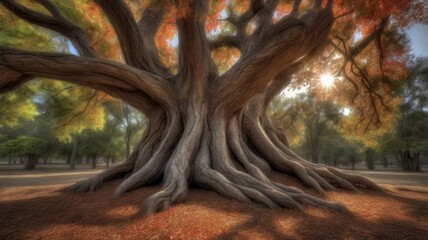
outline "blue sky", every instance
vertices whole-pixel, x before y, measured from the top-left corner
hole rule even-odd
[[[411,53],[418,57],[428,57],[428,25],[416,24],[415,24],[406,31],[408,34],[410,38],[411,42],[411,49],[412,47]]]

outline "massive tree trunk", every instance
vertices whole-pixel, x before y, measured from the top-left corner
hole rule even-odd
[[[96,0],[109,19],[117,33],[126,65],[98,58],[91,47],[83,41],[78,41],[81,36],[69,35],[80,47],[82,57],[53,54],[37,54],[0,47],[0,72],[0,88],[11,90],[34,76],[60,79],[103,91],[126,102],[144,113],[150,120],[144,135],[126,161],[103,172],[70,187],[68,191],[93,191],[109,180],[126,176],[112,196],[117,197],[138,187],[163,180],[163,188],[146,201],[146,212],[151,213],[167,208],[173,203],[184,199],[191,183],[217,192],[222,195],[245,202],[259,202],[269,207],[302,208],[301,203],[343,210],[343,205],[314,197],[296,188],[277,183],[269,178],[273,170],[294,176],[304,184],[315,189],[323,196],[325,190],[332,190],[338,187],[357,192],[356,185],[381,191],[380,187],[364,177],[346,173],[334,168],[306,161],[290,150],[285,134],[273,125],[267,117],[267,106],[275,95],[290,83],[292,75],[302,61],[320,51],[326,43],[334,18],[332,14],[332,0],[323,8],[320,1],[316,1],[312,9],[298,18],[299,0],[295,5],[291,14],[274,24],[272,18],[278,1],[268,1],[265,5],[260,1],[253,1],[253,5],[236,23],[239,32],[234,36],[211,42],[206,38],[204,27],[208,1],[193,1],[188,12],[176,20],[179,37],[179,61],[178,72],[174,75],[168,72],[159,59],[153,39],[158,27],[162,10],[150,5],[146,11],[154,11],[158,14],[145,14],[138,25],[134,20],[128,7],[120,0],[103,1]],[[221,46],[235,46],[241,50],[241,59],[223,75],[219,75],[211,56],[210,49]],[[259,25],[250,36],[243,30],[253,17]],[[68,33],[56,25],[55,31]],[[60,16],[55,21],[62,21]]]

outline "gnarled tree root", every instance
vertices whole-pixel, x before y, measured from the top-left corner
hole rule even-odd
[[[159,179],[163,174],[163,186],[160,191],[147,199],[144,210],[149,214],[166,209],[173,203],[182,200],[187,193],[189,187],[192,182],[199,186],[213,190],[222,195],[244,202],[255,202],[260,203],[270,208],[290,208],[303,209],[302,204],[306,204],[341,211],[346,211],[344,205],[310,195],[295,187],[291,187],[274,181],[269,178],[272,169],[294,176],[304,184],[315,189],[319,194],[324,195],[325,190],[333,190],[338,187],[355,192],[360,192],[356,186],[382,191],[383,189],[365,177],[347,173],[334,168],[318,164],[314,164],[300,158],[281,142],[269,136],[258,121],[245,120],[245,116],[241,115],[236,116],[227,121],[221,116],[208,121],[204,118],[205,112],[199,113],[193,110],[195,107],[190,106],[187,111],[186,124],[183,130],[176,124],[167,124],[163,132],[164,138],[149,157],[146,150],[154,148],[149,141],[142,140],[141,143],[149,143],[137,149],[126,162],[103,172],[93,177],[71,186],[67,191],[93,191],[100,187],[102,183],[118,176],[122,176],[126,173],[131,174],[117,188],[113,196],[118,197],[126,192]],[[138,161],[140,168],[135,170]]]

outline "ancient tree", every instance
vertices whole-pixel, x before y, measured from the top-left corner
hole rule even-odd
[[[353,41],[349,26],[333,30],[334,22],[345,19],[348,24],[362,7],[373,8],[343,1],[286,1],[270,0],[234,1],[145,1],[137,14],[131,3],[123,0],[76,1],[72,3],[50,0],[33,0],[30,6],[14,0],[1,0],[2,10],[36,26],[42,27],[68,38],[78,51],[77,55],[28,51],[2,46],[0,50],[0,91],[5,92],[15,90],[30,80],[41,77],[60,80],[102,91],[131,105],[146,115],[150,122],[143,136],[128,159],[121,164],[70,187],[68,191],[92,191],[98,189],[103,183],[116,178],[124,178],[112,196],[117,197],[136,188],[162,180],[162,189],[146,201],[146,211],[150,213],[165,209],[184,198],[191,183],[244,202],[259,202],[269,207],[302,208],[301,203],[341,210],[344,206],[308,194],[299,189],[272,181],[269,177],[272,170],[295,176],[304,184],[317,190],[320,195],[337,187],[359,192],[357,186],[382,191],[380,187],[364,177],[348,174],[334,168],[311,163],[301,158],[290,150],[284,132],[270,123],[266,110],[271,100],[292,81],[294,73],[308,60],[319,56],[327,48],[341,55],[343,66],[342,71],[357,94],[362,92],[372,100],[368,104],[374,119],[379,117],[379,108],[382,97],[376,94],[376,86],[372,85],[367,71],[358,62],[357,56],[368,47],[379,56],[385,53],[380,60],[386,62],[386,50],[381,48],[381,37],[390,22],[390,15],[399,13],[398,9],[385,7],[388,1],[378,3],[385,9],[384,14],[369,16],[373,19],[365,23],[369,28],[363,33],[364,39],[347,48]],[[89,30],[69,19],[66,4],[89,5],[109,21],[109,26],[114,29],[121,55],[121,59],[111,60],[101,54]],[[176,66],[172,68],[166,65],[157,38],[160,26],[165,22],[176,27],[178,40]],[[234,34],[222,35],[214,39],[207,36],[206,24],[213,11],[228,13],[226,18],[216,20],[233,26]],[[223,73],[219,73],[212,52],[221,47],[239,49],[240,59]],[[233,6],[246,5],[241,13],[233,15]],[[403,9],[408,9],[412,1],[400,1]],[[362,107],[363,101],[355,100]],[[38,10],[31,9],[36,5]]]

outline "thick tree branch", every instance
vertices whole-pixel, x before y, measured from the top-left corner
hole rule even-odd
[[[143,41],[157,65],[160,75],[168,78],[170,74],[167,69],[161,61],[158,52],[155,41],[156,34],[161,24],[164,19],[165,11],[164,6],[162,6],[164,1],[152,1],[150,5],[146,8],[142,14],[142,17],[138,23],[138,26],[143,38]]]
[[[98,0],[94,0],[102,9],[108,18],[116,32],[117,35],[120,42],[120,44],[126,63],[132,66],[145,70],[149,70],[148,64],[143,57],[146,52],[146,48],[144,45],[142,37],[140,33],[136,22],[131,11],[125,3],[121,0],[114,0],[108,1]]]
[[[152,1],[151,5],[150,5],[143,11],[142,16],[139,22],[138,21],[138,26],[140,30],[143,34],[143,37],[150,36],[153,40],[161,24],[165,14],[165,10],[160,4],[158,1]]]
[[[111,61],[91,58],[73,56],[64,54],[38,53],[23,51],[4,47],[0,47],[0,65],[13,70],[23,75],[30,75],[36,77],[42,77],[61,80],[103,91],[115,96],[114,91],[118,90],[122,92],[139,92],[141,97],[146,103],[144,108],[152,108],[155,102],[167,108],[176,109],[176,104],[173,98],[175,94],[169,82],[157,76],[142,70],[126,65]],[[148,98],[152,100],[144,100]],[[11,71],[6,69],[9,73]]]
[[[256,15],[257,25],[257,29],[260,29],[255,31],[255,35],[258,32],[264,32],[269,29],[269,28],[273,23],[273,16],[277,7],[279,0],[267,0],[264,4],[263,8],[259,11],[258,11]]]
[[[293,7],[290,14],[295,16],[296,15],[297,15],[299,8],[301,4],[302,0],[294,0]]]
[[[32,79],[33,78],[29,76],[16,71],[10,68],[4,66],[0,66],[0,94],[5,93],[16,90],[28,81]]]
[[[180,2],[177,7],[189,7],[189,13],[177,20],[177,27],[180,40],[179,45],[179,78],[177,84],[182,86],[185,82],[186,85],[196,89],[201,89],[201,87],[191,86],[193,84],[197,85],[206,83],[200,79],[208,79],[210,75],[217,76],[217,69],[211,57],[210,47],[207,38],[206,39],[205,26],[206,17],[208,10],[208,1],[201,1],[193,0],[195,1],[188,2],[189,6],[180,6],[180,4],[185,4],[187,1]]]
[[[37,0],[37,2],[47,9],[53,16],[49,16],[29,9],[13,0],[6,0],[1,2],[4,6],[16,15],[24,20],[36,25],[58,32],[69,38],[72,42],[81,56],[92,57],[96,57],[97,53],[93,48],[89,37],[84,30],[67,20],[61,13],[53,3],[48,0]],[[157,103],[150,98],[147,94],[137,89],[129,90],[131,89],[114,88],[111,83],[104,85],[97,83],[84,82],[83,84],[80,82],[75,82],[76,84],[85,86],[105,92],[114,97],[116,97],[128,103],[134,107],[140,110],[148,116],[152,110],[159,107]],[[0,68],[0,73],[4,76],[0,79],[2,83],[0,87],[3,92],[13,90],[20,87],[20,86],[38,76],[33,76],[26,74],[19,73],[20,77],[16,78],[12,77],[7,77],[11,74],[5,74],[6,70]]]
[[[246,31],[248,24],[254,17],[258,16],[258,27],[259,31],[251,36],[260,38],[262,34],[260,30],[264,30],[268,28],[272,23],[272,17],[278,3],[278,0],[270,0],[265,3],[261,0],[251,0],[249,8],[239,17],[230,12],[230,16],[226,20],[236,26],[236,36],[227,36],[214,41],[210,44],[212,49],[226,45],[235,47],[239,48],[242,52],[248,49],[248,35]],[[263,24],[267,23],[267,25]]]
[[[245,54],[250,51],[257,46],[259,41],[263,38],[265,33],[270,29],[273,23],[273,16],[277,6],[279,2],[278,0],[269,0],[265,2],[256,0],[252,2],[251,8],[252,10],[253,16],[256,21],[256,29],[249,37],[243,38],[241,46],[241,53]]]
[[[57,32],[62,34],[70,39],[73,43],[81,55],[92,57],[97,55],[94,49],[92,48],[90,38],[81,28],[64,18],[55,7],[55,6],[46,0],[39,0],[54,16],[54,17],[39,13],[28,8],[18,3],[14,0],[2,0],[1,3],[9,10],[19,17],[26,21],[31,23]]]
[[[236,37],[242,41],[246,39],[247,35],[246,30],[248,24],[251,20],[263,7],[263,1],[259,0],[251,0],[251,3],[250,8],[239,17],[228,17],[230,18],[230,22],[234,24],[237,28],[237,32]]]
[[[137,24],[130,9],[128,7],[122,0],[111,0],[107,1],[101,0],[94,0],[102,9],[107,16],[115,30],[119,40],[123,55],[127,64],[158,75],[165,77],[165,68],[158,58],[156,49],[153,49],[146,46]]]
[[[223,108],[233,113],[241,108],[248,102],[250,98],[258,93],[263,92],[272,80],[282,71],[293,66],[297,62],[323,47],[327,41],[334,17],[330,9],[315,10],[299,19],[293,17],[285,18],[271,27],[251,50],[244,55],[232,68],[221,77],[221,84],[216,90],[216,95],[219,100],[218,104]],[[240,90],[245,89],[244,94]],[[235,93],[240,92],[240,94]]]
[[[267,88],[266,91],[264,98],[264,106],[267,107],[274,97],[278,95],[281,91],[291,83],[292,79],[292,75],[296,70],[300,63],[296,63],[295,65],[281,72],[276,76],[275,77]]]

